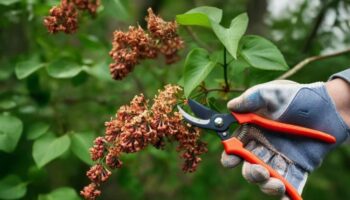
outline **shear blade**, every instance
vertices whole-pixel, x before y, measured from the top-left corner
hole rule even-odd
[[[177,107],[179,111],[186,121],[195,126],[202,128],[209,128],[207,127],[210,123],[210,119],[201,119],[194,117],[193,116],[189,114],[185,111],[178,105]]]
[[[194,100],[190,99],[188,101],[188,105],[189,105],[192,111],[196,116],[201,118],[204,119],[210,119],[213,115],[218,114],[218,113],[201,104]]]

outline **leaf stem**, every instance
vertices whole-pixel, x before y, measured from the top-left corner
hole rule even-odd
[[[230,88],[227,75],[227,66],[228,68],[227,60],[227,52],[226,48],[224,48],[223,59],[224,57],[224,62],[223,66],[224,70],[224,76],[225,84],[224,91],[228,92],[229,90],[230,92]]]
[[[209,88],[209,89],[204,86],[200,85],[202,86],[200,86],[203,91],[203,93],[207,94],[211,92],[217,92],[232,93],[240,93],[245,91],[247,89],[241,88],[237,88],[229,89],[228,91],[223,88]]]

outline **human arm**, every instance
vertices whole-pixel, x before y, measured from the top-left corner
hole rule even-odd
[[[338,77],[334,77],[336,78],[326,83],[326,88],[328,92],[328,93],[333,100],[337,110],[342,118],[346,124],[350,127],[350,83],[343,79]]]

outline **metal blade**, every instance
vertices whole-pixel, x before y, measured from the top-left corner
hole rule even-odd
[[[210,123],[210,119],[201,119],[194,117],[193,116],[189,114],[185,111],[178,105],[177,107],[179,111],[186,121],[195,126],[202,128],[208,128],[208,126]]]
[[[201,118],[204,119],[210,119],[213,115],[218,114],[218,113],[201,104],[194,100],[190,99],[189,98],[188,103],[192,111],[196,116]]]

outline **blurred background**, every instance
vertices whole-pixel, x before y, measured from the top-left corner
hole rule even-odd
[[[95,18],[85,15],[80,18],[78,33],[72,35],[60,34],[50,35],[43,25],[43,19],[53,5],[59,4],[59,0],[0,0],[0,116],[0,189],[0,199],[53,199],[80,199],[77,195],[82,187],[88,183],[85,173],[91,163],[87,150],[92,144],[93,137],[104,134],[104,122],[109,120],[120,106],[129,102],[135,94],[143,93],[150,98],[166,83],[177,83],[181,77],[185,56],[189,49],[198,46],[185,28],[180,27],[180,34],[186,42],[186,47],[181,53],[182,58],[180,62],[170,66],[165,65],[163,60],[142,62],[124,81],[113,81],[109,74],[108,64],[112,61],[108,54],[110,47],[114,30],[126,30],[129,25],[144,25],[148,6],[167,20],[174,20],[175,16],[195,7],[204,5],[217,7],[224,10],[223,24],[228,24],[232,18],[243,12],[247,12],[250,19],[248,33],[260,35],[274,42],[282,51],[289,66],[293,66],[305,58],[312,56],[350,48],[350,0],[226,0],[103,0],[98,14]],[[204,140],[208,142],[209,152],[203,156],[202,161],[197,171],[191,174],[184,174],[181,169],[181,160],[175,150],[175,146],[169,145],[164,152],[149,148],[141,153],[123,156],[124,168],[115,171],[108,183],[104,185],[101,200],[127,199],[272,199],[260,193],[258,188],[245,182],[241,176],[240,169],[231,170],[222,168],[219,161],[223,147],[215,135],[205,134]],[[328,156],[321,167],[311,174],[303,194],[304,199],[350,199],[350,145],[344,145]],[[340,56],[312,63],[293,76],[292,80],[304,83],[319,81],[326,81],[331,74],[350,67],[350,54]],[[245,87],[268,81],[278,76],[282,72],[268,72],[255,69],[248,72],[230,70],[232,84]],[[196,27],[192,28],[201,41],[215,47],[212,33]],[[222,95],[223,102],[238,94]]]

